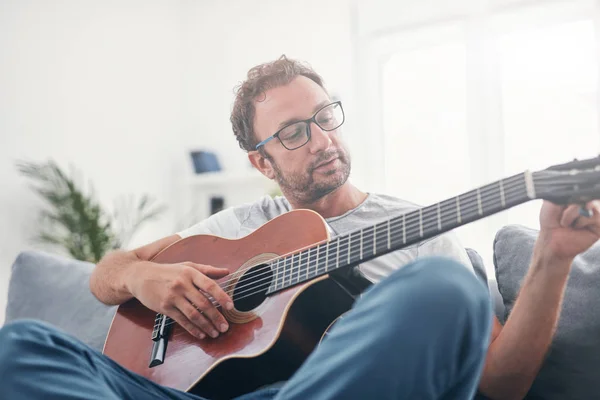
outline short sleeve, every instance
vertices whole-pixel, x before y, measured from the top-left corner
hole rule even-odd
[[[240,223],[233,208],[229,208],[215,214],[204,220],[182,231],[177,233],[182,239],[194,235],[207,234],[219,236],[229,239],[237,239],[238,233],[240,229]]]

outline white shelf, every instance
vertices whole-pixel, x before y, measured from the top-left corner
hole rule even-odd
[[[245,171],[221,171],[196,174],[190,177],[190,185],[195,187],[210,186],[220,186],[243,185],[245,184],[250,185],[267,185],[272,182],[256,170],[249,170]]]
[[[242,204],[254,202],[273,191],[277,186],[275,182],[266,178],[258,170],[247,170],[210,172],[199,174],[188,175],[183,179],[178,209],[180,213],[178,219],[187,218],[193,213],[193,217],[197,222],[210,216],[210,207],[211,197],[223,197],[225,208]]]
[[[271,193],[277,188],[276,183],[262,175],[259,171],[252,169],[244,170],[210,172],[199,174],[188,174],[181,181],[182,186],[179,192],[179,201],[177,219],[181,220],[185,218],[190,218],[199,221],[209,217],[210,211],[211,198],[220,197],[224,199],[224,207],[226,208],[242,204],[255,202],[262,197]]]

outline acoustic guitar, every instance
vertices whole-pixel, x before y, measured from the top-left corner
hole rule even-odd
[[[308,210],[294,210],[273,219],[248,236],[235,240],[208,235],[198,235],[179,240],[156,255],[153,261],[160,263],[175,263],[188,261],[227,268],[231,273],[217,282],[233,298],[235,307],[230,311],[223,309],[209,296],[230,323],[230,330],[216,338],[196,339],[167,316],[151,311],[134,299],[119,306],[106,339],[104,353],[124,367],[157,383],[214,399],[235,397],[271,383],[288,379],[316,347],[331,324],[352,306],[355,299],[369,284],[356,268],[359,264],[533,199],[546,199],[559,204],[584,203],[600,196],[600,157],[555,166],[536,172],[527,171],[498,181],[430,206],[419,209],[331,239],[325,221],[315,212]]]

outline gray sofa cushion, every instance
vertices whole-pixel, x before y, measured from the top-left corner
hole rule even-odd
[[[527,399],[591,399],[600,397],[600,315],[598,311],[600,307],[600,246],[596,245],[575,259],[567,286],[561,315],[556,334],[546,359],[528,395]],[[527,272],[532,255],[533,246],[539,231],[513,225],[504,227],[497,233],[494,245],[494,261],[499,289],[508,315],[513,307],[523,279]]]
[[[467,253],[477,276],[481,281],[487,284],[494,311],[497,317],[502,321],[505,312],[503,302],[497,286],[495,278],[487,276],[486,269],[482,258],[476,251],[470,248],[466,248]]]
[[[78,338],[95,349],[102,350],[106,336],[116,308],[103,305],[91,293],[89,289],[89,278],[93,268],[93,264],[56,256],[40,252],[29,251],[21,253],[13,264],[8,296],[8,302],[6,312],[6,323],[18,319],[31,318],[46,321]]]

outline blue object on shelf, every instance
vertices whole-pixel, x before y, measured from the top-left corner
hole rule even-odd
[[[206,151],[192,151],[191,155],[194,167],[195,173],[200,174],[200,173],[220,171],[221,169],[218,159],[215,153]]]

